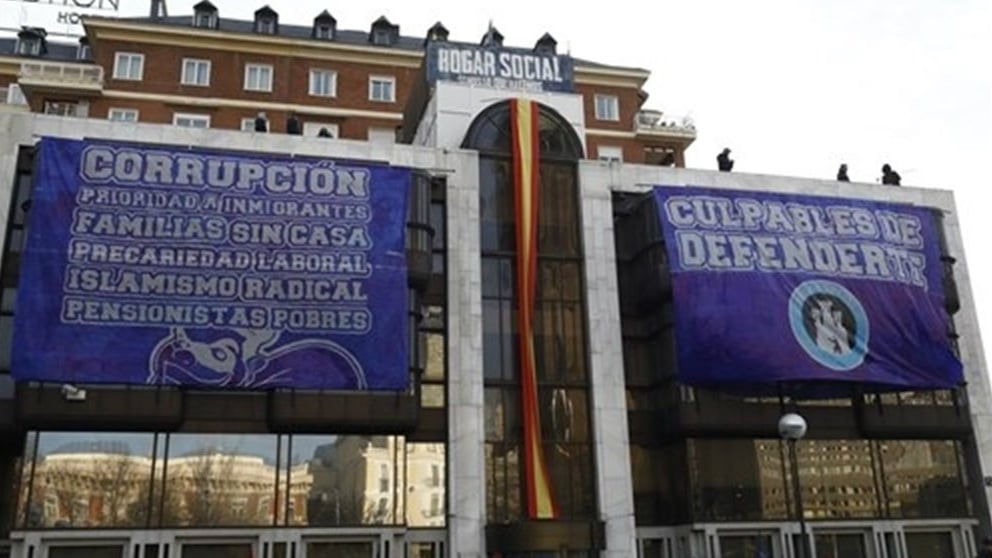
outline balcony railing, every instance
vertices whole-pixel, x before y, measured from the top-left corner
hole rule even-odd
[[[638,112],[635,121],[635,133],[642,134],[677,136],[687,138],[696,138],[696,129],[694,123],[689,116],[679,117],[667,115],[660,111],[654,110],[643,110]]]
[[[103,88],[103,67],[95,66],[54,62],[26,62],[21,64],[19,75],[19,80],[22,85],[41,85],[88,88]]]

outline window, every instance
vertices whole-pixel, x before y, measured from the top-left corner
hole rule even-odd
[[[211,66],[211,62],[208,60],[184,58],[182,68],[181,83],[185,85],[204,86],[209,86],[210,82]]]
[[[395,78],[391,76],[370,76],[369,81],[369,99],[373,101],[386,102],[395,102]]]
[[[250,117],[246,118],[242,118],[240,127],[241,131],[253,132],[255,129],[254,125],[256,117]],[[267,129],[271,130],[270,121],[267,117],[266,119],[267,125]]]
[[[135,109],[114,108],[110,108],[108,112],[108,119],[117,122],[138,122],[139,118],[139,111]]]
[[[202,28],[215,28],[215,22],[216,14],[210,12],[202,11],[196,13],[194,20],[194,26]]]
[[[597,149],[599,160],[623,162],[623,151],[621,147],[609,146],[599,146]]]
[[[53,115],[75,117],[80,116],[85,116],[80,109],[79,103],[68,101],[58,101],[44,100],[44,114]]]
[[[381,29],[376,29],[373,34],[373,44],[380,45],[391,45],[391,34],[389,30]]]
[[[89,45],[84,43],[80,43],[77,48],[77,60],[86,60],[90,59],[91,50]]]
[[[389,467],[385,464],[380,464],[379,477],[379,493],[385,493],[389,492],[389,486],[390,482],[389,473]]]
[[[272,79],[273,69],[271,65],[253,64],[246,64],[245,69],[244,89],[250,91],[272,92]]]
[[[339,138],[339,125],[334,123],[320,122],[303,122],[303,135],[309,137],[316,137],[322,129],[326,129],[332,138]]]
[[[144,55],[135,53],[119,52],[115,56],[115,61],[113,75],[114,79],[140,81],[143,77],[143,71]]]
[[[199,128],[210,128],[210,115],[180,113],[175,113],[173,120],[174,125],[182,127]]]
[[[336,72],[331,70],[311,70],[309,80],[309,94],[313,96],[336,97]]]
[[[37,38],[33,37],[31,38],[18,39],[17,44],[17,54],[25,56],[37,56],[41,54],[41,40]]]
[[[314,34],[315,38],[320,39],[329,40],[333,38],[333,26],[326,24],[321,24],[316,26],[314,30]]]
[[[271,18],[259,18],[256,23],[256,32],[264,34],[275,34],[276,30],[276,20]]]
[[[595,95],[594,99],[595,103],[595,118],[598,120],[604,120],[619,121],[619,101],[617,96],[611,95]]]

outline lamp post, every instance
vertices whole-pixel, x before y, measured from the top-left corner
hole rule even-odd
[[[810,558],[806,526],[804,516],[796,446],[797,442],[804,437],[807,431],[807,423],[801,415],[794,413],[785,413],[778,422],[778,429],[780,437],[787,442],[788,446],[793,489],[796,505],[795,513],[799,524],[801,538],[798,553],[799,558]]]

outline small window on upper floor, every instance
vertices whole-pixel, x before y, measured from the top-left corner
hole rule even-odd
[[[201,86],[205,87],[210,85],[211,61],[199,59],[184,58],[183,61],[181,76],[181,84],[186,85]]]
[[[328,40],[333,39],[333,26],[324,24],[316,26],[314,30],[314,34],[315,38],[320,39]]]
[[[20,38],[17,40],[16,49],[17,54],[23,56],[39,56],[41,53],[41,38],[32,37],[30,38]]]
[[[332,97],[336,97],[336,80],[337,76],[335,71],[331,70],[315,69],[311,69],[309,79],[309,95],[313,96]]]
[[[126,122],[135,123],[139,121],[139,111],[135,109],[115,108],[110,108],[108,111],[108,120],[116,122]]]
[[[395,102],[395,77],[389,76],[369,76],[369,100],[381,102]]]
[[[194,25],[195,27],[211,29],[216,28],[217,14],[215,13],[205,12],[201,11],[196,13],[194,17]]]
[[[273,83],[273,66],[264,64],[245,64],[244,87],[245,91],[271,92]]]
[[[389,31],[383,29],[379,29],[374,31],[373,36],[373,44],[380,45],[389,45],[391,42],[391,35]]]
[[[139,81],[143,79],[143,71],[144,55],[139,53],[117,52],[115,55],[115,59],[113,75],[114,79]]]
[[[256,32],[263,34],[276,34],[277,24],[275,20],[270,18],[259,19],[256,23]]]
[[[619,121],[619,101],[617,96],[613,95],[595,95],[594,99],[595,105],[595,118],[598,120]]]

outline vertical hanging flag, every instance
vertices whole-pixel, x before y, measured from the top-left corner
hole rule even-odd
[[[533,101],[515,98],[511,103],[514,185],[517,249],[517,283],[518,321],[521,369],[521,403],[523,423],[525,468],[528,514],[531,519],[552,519],[558,516],[543,450],[537,392],[536,366],[534,348],[533,314],[536,292],[537,243],[539,176],[538,107]]]

